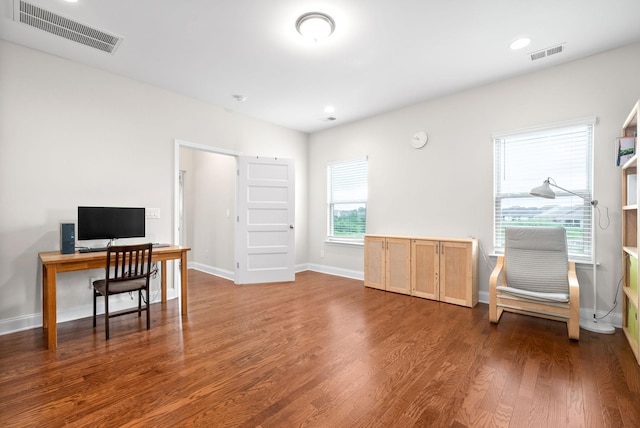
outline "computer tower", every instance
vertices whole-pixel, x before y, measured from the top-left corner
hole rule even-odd
[[[60,223],[60,246],[62,254],[71,254],[75,252],[75,223]]]

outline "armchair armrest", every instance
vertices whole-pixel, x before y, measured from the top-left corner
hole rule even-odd
[[[569,335],[570,339],[579,340],[579,330],[580,308],[579,285],[575,268],[575,262],[569,262],[568,277],[569,284],[570,314],[568,325]]]
[[[490,322],[497,323],[503,311],[503,308],[497,308],[497,287],[504,284],[505,273],[504,256],[498,256],[495,267],[490,277],[489,286],[490,301],[489,310],[489,314]]]

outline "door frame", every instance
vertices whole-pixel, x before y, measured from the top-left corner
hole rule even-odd
[[[234,157],[237,164],[238,158],[242,153],[213,146],[200,144],[178,139],[174,139],[174,156],[173,179],[174,192],[173,201],[173,234],[172,239],[174,245],[180,245],[179,232],[179,220],[180,188],[179,178],[180,170],[180,150],[183,148],[199,151]],[[176,295],[181,299],[179,283],[180,279],[180,269],[174,269],[173,274],[174,282],[173,282]],[[237,192],[237,181],[236,183],[236,194]]]

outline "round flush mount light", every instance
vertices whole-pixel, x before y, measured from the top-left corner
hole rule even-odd
[[[335,31],[335,22],[330,16],[319,12],[310,12],[300,16],[297,20],[295,25],[297,30],[302,36],[315,42],[328,37]]]
[[[518,50],[523,48],[527,46],[531,43],[531,39],[527,37],[523,37],[513,41],[510,45],[511,50]]]

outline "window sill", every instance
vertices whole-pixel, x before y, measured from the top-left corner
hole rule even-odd
[[[357,247],[363,247],[364,245],[364,240],[345,240],[333,239],[329,238],[324,241],[326,245],[327,244],[342,246]]]
[[[587,266],[591,266],[594,264],[590,261],[579,260],[575,260],[569,259],[569,262],[573,262],[578,266],[583,265]],[[489,254],[489,257],[497,258],[499,256],[504,256],[504,254],[502,253],[491,253],[493,254]],[[597,267],[598,266],[602,265],[599,263],[597,263]]]

